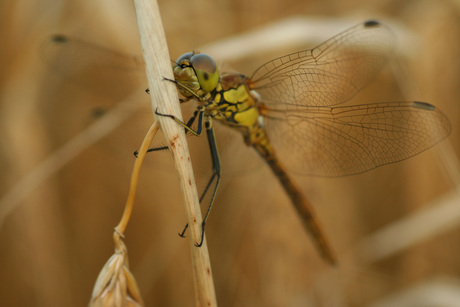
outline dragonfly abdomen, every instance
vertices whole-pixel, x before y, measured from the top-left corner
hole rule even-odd
[[[301,218],[303,225],[312,237],[315,244],[322,257],[331,263],[336,264],[336,258],[327,240],[322,227],[309,201],[305,198],[300,189],[289,176],[280,162],[272,148],[268,139],[264,133],[264,138],[260,139],[258,143],[253,144],[253,146],[258,153],[263,157],[281,184]]]

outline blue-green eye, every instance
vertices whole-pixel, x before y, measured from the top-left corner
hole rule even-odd
[[[201,87],[203,91],[210,92],[216,88],[219,80],[219,76],[216,63],[209,55],[203,54],[194,54],[190,59],[192,66],[194,69]]]
[[[175,62],[174,68],[175,67],[176,67],[180,66],[182,61],[186,60],[190,60],[194,54],[193,52],[189,52],[187,53],[186,53],[180,56]]]

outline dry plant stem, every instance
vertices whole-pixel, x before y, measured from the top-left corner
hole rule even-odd
[[[137,92],[118,104],[103,117],[83,130],[78,134],[52,153],[42,162],[35,167],[29,172],[6,193],[0,197],[0,230],[4,221],[8,215],[20,205],[21,201],[43,182],[71,161],[86,149],[94,144],[102,138],[110,133],[124,121],[139,109],[139,104],[135,104],[139,99],[139,94]]]
[[[130,218],[134,204],[135,196],[140,170],[147,151],[151,143],[159,128],[156,120],[151,126],[144,139],[139,150],[138,157],[135,161],[131,177],[129,193],[122,218],[116,228],[113,236],[115,245],[115,253],[109,259],[101,270],[94,286],[90,302],[89,307],[122,306],[144,306],[137,283],[129,268],[127,249],[121,238],[122,238]]]
[[[168,145],[173,156],[181,187],[189,226],[189,232],[197,306],[217,306],[207,246],[205,239],[201,248],[195,247],[195,243],[200,241],[202,220],[198,196],[189,153],[183,128],[170,118],[160,116],[157,118],[161,129],[167,140]],[[170,114],[182,119],[177,91],[173,83],[165,81],[164,78],[173,79],[171,63],[157,2],[153,0],[134,0],[147,74],[153,111],[157,110],[162,113]]]
[[[139,150],[137,159],[135,161],[131,177],[130,188],[123,215],[119,223],[115,228],[114,239],[117,251],[121,250],[121,248],[119,240],[120,236],[123,237],[125,231],[132,212],[133,207],[134,203],[136,190],[140,169],[148,149],[151,143],[159,128],[156,120],[152,125],[144,138],[144,139]]]

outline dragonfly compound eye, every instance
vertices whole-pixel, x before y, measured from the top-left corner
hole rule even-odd
[[[195,54],[190,59],[192,66],[194,69],[196,74],[202,90],[209,92],[215,89],[217,85],[219,80],[219,76],[216,64],[214,60],[208,55],[204,54]]]
[[[183,65],[185,64],[182,62],[190,62],[191,57],[195,54],[191,52],[189,52],[182,55],[175,61],[174,68],[179,67]]]

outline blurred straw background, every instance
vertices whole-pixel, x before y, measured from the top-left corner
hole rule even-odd
[[[395,31],[399,40],[396,58],[353,102],[359,103],[399,100],[427,101],[439,107],[450,119],[453,131],[447,140],[414,158],[357,176],[329,179],[295,176],[317,210],[339,258],[339,266],[331,268],[319,258],[288,200],[269,170],[246,152],[240,137],[223,131],[219,141],[224,170],[224,179],[207,226],[207,236],[219,306],[426,306],[460,306],[460,206],[457,156],[460,149],[460,1],[353,0],[345,1],[324,0],[188,1],[159,1],[172,59],[193,49],[211,54],[224,66],[247,74],[270,58],[313,46],[352,25],[373,17],[385,22]],[[112,232],[120,217],[127,194],[133,156],[150,124],[151,116],[142,73],[122,65],[99,71],[104,65],[85,66],[69,51],[69,60],[53,59],[42,46],[50,34],[68,34],[122,53],[140,55],[140,46],[133,6],[130,1],[109,0],[91,1],[19,1],[5,0],[0,3],[0,108],[0,259],[3,269],[0,279],[0,306],[81,306],[88,303],[94,282],[101,267],[113,251]],[[186,222],[178,182],[167,152],[151,155],[142,173],[134,211],[125,241],[129,251],[131,268],[147,306],[192,306],[194,298],[188,242],[176,236]],[[203,187],[210,165],[207,145],[192,137],[194,164]]]

